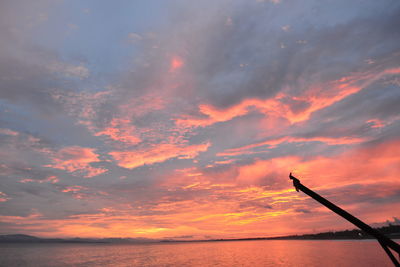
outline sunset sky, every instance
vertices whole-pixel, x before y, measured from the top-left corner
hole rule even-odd
[[[131,237],[193,239],[253,237],[308,233],[332,230],[353,229],[352,225],[300,192],[295,191],[288,177],[290,171],[307,186],[366,222],[377,225],[400,216],[400,2],[396,0],[303,0],[121,0],[117,1],[79,0],[2,0],[0,4],[0,234],[22,233],[43,237]]]

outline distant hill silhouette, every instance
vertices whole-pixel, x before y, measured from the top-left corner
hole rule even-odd
[[[21,234],[12,234],[8,235],[0,235],[0,243],[140,243],[157,242],[160,240],[141,238],[102,238],[98,239],[92,238],[71,238],[67,239],[55,238],[41,238],[33,236]]]
[[[11,234],[9,235],[0,235],[0,243],[47,243],[70,242],[74,242],[73,239],[69,239],[51,238],[52,239],[41,238],[33,236],[22,234]]]
[[[33,236],[21,234],[15,234],[11,235],[0,235],[0,242],[36,242],[41,240],[42,239]]]
[[[270,239],[306,239],[310,240],[339,239],[375,239],[371,236],[358,229],[352,229],[354,230],[335,231],[325,232],[314,234],[295,235],[279,237],[269,238]],[[387,226],[381,227],[375,229],[390,238],[400,238],[400,225],[391,225]]]

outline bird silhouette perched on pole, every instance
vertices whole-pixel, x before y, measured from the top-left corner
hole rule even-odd
[[[381,233],[375,229],[371,227],[346,211],[342,209],[326,199],[321,196],[302,184],[299,179],[295,177],[290,172],[289,177],[293,181],[293,185],[298,193],[300,190],[326,207],[347,220],[368,234],[375,237],[379,242],[382,247],[390,258],[395,266],[400,267],[400,263],[395,257],[390,250],[391,249],[398,253],[400,260],[400,245],[395,242]]]

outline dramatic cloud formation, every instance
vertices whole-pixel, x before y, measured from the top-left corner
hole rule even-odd
[[[351,228],[348,224],[303,194],[296,192],[288,178],[289,171],[301,178],[302,182],[368,223],[380,223],[400,215],[400,151],[400,4],[396,1],[336,1],[332,2],[279,0],[133,1],[102,2],[94,1],[6,1],[1,2],[0,15],[0,193],[0,234],[21,233],[52,237],[135,237],[192,239],[269,236]]]

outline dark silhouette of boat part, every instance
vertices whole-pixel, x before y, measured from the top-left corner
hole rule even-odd
[[[391,260],[396,267],[400,267],[400,263],[393,254],[390,249],[391,249],[397,253],[400,260],[400,245],[370,226],[363,222],[359,219],[342,209],[326,199],[321,196],[302,184],[299,179],[295,177],[290,172],[289,177],[292,181],[293,179],[293,184],[297,192],[301,191],[320,203],[332,211],[339,215],[353,224],[359,228],[366,233],[376,238]]]

